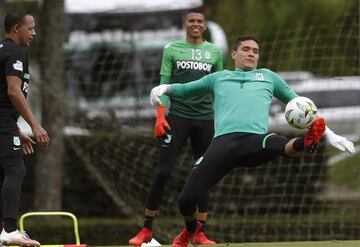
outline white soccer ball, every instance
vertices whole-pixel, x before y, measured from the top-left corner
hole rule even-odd
[[[286,106],[285,111],[285,117],[290,126],[300,129],[302,129],[309,128],[312,124],[316,118],[317,108],[313,101],[306,97],[297,97],[288,102]]]

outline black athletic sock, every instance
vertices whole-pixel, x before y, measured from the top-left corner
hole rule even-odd
[[[189,232],[195,232],[196,230],[197,224],[198,224],[196,219],[193,220],[189,221],[187,221],[185,222],[186,226],[186,230]]]
[[[17,220],[15,219],[9,218],[7,218],[3,220],[3,224],[4,230],[8,233],[12,232],[17,230]]]
[[[304,151],[305,147],[304,149],[304,137],[300,137],[298,138],[294,141],[293,146],[294,150],[300,152],[300,151]]]
[[[144,227],[149,228],[147,229],[152,230],[152,225],[154,218],[154,216],[145,216],[144,219]]]
[[[205,232],[206,225],[206,221],[204,220],[199,220],[199,221],[201,224],[202,225],[199,231],[200,232]]]

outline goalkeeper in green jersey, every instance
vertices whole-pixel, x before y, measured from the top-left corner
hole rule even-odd
[[[225,70],[208,75],[198,80],[183,84],[161,85],[152,89],[150,97],[152,105],[158,105],[161,95],[169,95],[172,100],[182,100],[199,95],[213,93],[214,99],[215,133],[214,138],[205,153],[198,161],[195,168],[188,179],[181,193],[179,201],[180,212],[184,216],[186,228],[173,240],[173,247],[187,247],[189,242],[202,225],[195,219],[196,206],[205,193],[235,167],[252,167],[262,164],[282,155],[290,157],[295,156],[306,149],[314,153],[321,138],[325,134],[329,143],[343,151],[347,150],[350,154],[355,152],[353,143],[342,137],[337,135],[325,126],[325,119],[317,117],[313,124],[303,136],[289,140],[285,137],[272,133],[268,134],[268,121],[270,104],[273,96],[285,103],[298,96],[286,83],[282,78],[270,70],[266,69],[256,69],[259,57],[259,43],[256,38],[249,36],[238,38],[232,52],[232,57],[235,61],[236,69],[232,71]]]
[[[156,111],[156,121],[154,129],[154,135],[160,138],[160,156],[158,160],[152,184],[148,196],[145,211],[144,223],[143,227],[134,237],[129,240],[130,245],[140,246],[143,242],[149,242],[152,238],[153,234],[152,229],[152,223],[158,209],[165,185],[170,177],[171,171],[176,162],[182,148],[186,143],[187,139],[190,138],[192,145],[194,161],[199,159],[205,152],[213,137],[214,133],[212,95],[210,93],[182,99],[172,99],[169,105],[168,97],[161,97],[161,102]],[[213,44],[203,40],[203,35],[206,29],[206,24],[204,15],[200,12],[196,10],[191,10],[186,15],[183,22],[183,26],[186,32],[186,39],[176,41],[169,44],[164,48],[160,74],[161,76],[161,85],[168,85],[174,83],[184,83],[202,78],[204,76],[223,69],[223,55],[221,50]],[[208,193],[204,193],[199,200],[197,204],[198,211],[197,218],[202,224],[202,228],[198,232],[193,239],[193,243],[199,245],[208,245],[217,244],[207,238],[204,232],[208,211]],[[166,115],[168,109],[168,115]]]

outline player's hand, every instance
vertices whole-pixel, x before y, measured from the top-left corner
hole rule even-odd
[[[22,147],[22,150],[25,155],[29,155],[34,153],[34,150],[32,145],[36,143],[26,134],[20,131],[19,130]]]
[[[166,108],[164,105],[161,105],[157,107],[156,112],[156,120],[154,128],[154,135],[157,137],[161,137],[165,135],[166,131],[172,130],[165,118]]]
[[[326,138],[329,144],[342,151],[346,151],[351,154],[355,153],[355,148],[353,142],[352,142],[348,140],[344,137],[338,135],[333,132],[333,131],[326,127],[326,131],[325,134],[327,138]]]
[[[42,148],[46,150],[48,148],[49,142],[49,137],[47,132],[39,125],[36,125],[32,127],[32,131],[36,139],[36,143],[40,144],[42,147]]]
[[[150,103],[154,106],[159,106],[161,104],[160,97],[161,96],[170,91],[170,85],[166,84],[162,84],[162,85],[157,86],[152,89],[150,95]]]

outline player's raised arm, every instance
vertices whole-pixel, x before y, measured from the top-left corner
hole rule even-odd
[[[332,146],[342,151],[346,151],[351,154],[355,153],[355,151],[354,144],[350,141],[343,137],[336,134],[327,126],[324,135],[326,137],[326,141]],[[292,90],[282,78],[275,73],[273,73],[275,85],[274,96],[276,97],[283,102],[286,103],[291,99],[295,99],[294,98],[299,96]],[[321,113],[318,114],[321,115]]]
[[[157,106],[161,104],[160,96],[166,95],[175,98],[183,98],[201,95],[208,94],[212,92],[215,81],[216,72],[202,78],[198,80],[182,84],[179,83],[171,84],[172,85],[164,84],[155,87],[151,90],[150,97],[150,102],[153,106]]]

